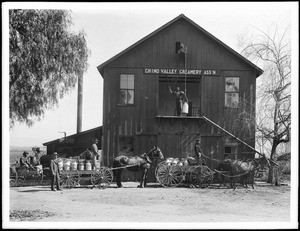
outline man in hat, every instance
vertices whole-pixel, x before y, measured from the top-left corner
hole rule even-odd
[[[20,159],[20,167],[23,168],[28,169],[32,168],[32,166],[30,162],[29,154],[26,150],[25,152],[24,150],[23,155]]]
[[[52,157],[50,165],[50,169],[52,174],[51,179],[51,190],[54,191],[58,190],[61,191],[60,180],[60,170],[58,164],[58,158],[57,160],[58,155],[57,152],[54,152],[52,155]],[[55,187],[56,185],[56,189]]]
[[[92,159],[93,161],[94,167],[96,167],[96,161],[99,160],[101,165],[101,154],[99,149],[98,148],[97,143],[98,145],[98,140],[97,138],[93,138],[92,141],[91,151],[93,155]]]
[[[201,145],[200,140],[201,139],[197,139],[195,145],[194,149],[195,153],[195,157],[197,161],[198,165],[206,165],[205,163],[205,159],[203,157],[203,152],[200,145]]]
[[[185,99],[186,101],[186,96],[184,91],[181,91],[180,86],[179,88],[179,85],[175,91],[172,90],[170,86],[169,85],[169,89],[170,93],[175,95],[176,103],[176,114],[177,116],[181,116],[183,104],[184,102]]]
[[[189,155],[187,159],[189,163],[189,164],[196,165],[202,165],[206,162],[203,161],[205,161],[202,156],[203,154],[203,152],[200,145],[201,145],[200,140],[201,139],[197,139],[194,147],[194,155],[193,153],[190,157]]]

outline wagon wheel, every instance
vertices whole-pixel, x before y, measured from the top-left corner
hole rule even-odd
[[[69,171],[61,171],[60,175],[61,185],[62,188],[71,188],[77,186],[79,183],[79,174],[78,170],[73,170]]]
[[[162,184],[163,187],[175,187],[179,185],[183,180],[184,173],[181,167],[177,165],[173,165],[166,163],[160,164],[157,170],[156,177],[159,183]]]
[[[93,186],[97,186],[100,188],[106,188],[112,183],[113,179],[113,172],[107,167],[99,167],[101,168],[95,171],[91,174],[91,181],[93,185]]]
[[[190,176],[190,183],[196,186],[203,188],[205,188],[209,186],[213,179],[213,174],[211,170],[206,166],[199,166],[195,168],[194,168],[191,173]]]
[[[10,169],[10,187],[14,187],[19,186],[18,177],[17,171],[15,169],[11,168]]]
[[[156,181],[159,182],[157,175],[158,171],[158,170],[162,165],[167,164],[166,161],[160,161],[162,162],[158,163],[155,169],[155,171]]]

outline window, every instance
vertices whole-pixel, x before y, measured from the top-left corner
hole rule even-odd
[[[134,104],[134,75],[121,74],[120,79],[120,104],[123,105]]]
[[[233,108],[237,108],[239,104],[239,77],[226,77],[225,84],[225,106],[228,107]]]

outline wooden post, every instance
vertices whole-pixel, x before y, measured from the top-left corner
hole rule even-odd
[[[83,76],[81,73],[78,77],[78,92],[77,109],[77,133],[80,133],[82,130],[82,108],[83,92]]]

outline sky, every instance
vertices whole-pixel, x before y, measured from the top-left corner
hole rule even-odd
[[[50,9],[71,9],[74,23],[72,30],[76,31],[83,30],[86,34],[87,43],[91,53],[89,60],[89,68],[83,78],[83,99],[82,132],[102,125],[103,85],[103,79],[96,67],[101,64],[181,14],[183,14],[217,38],[239,53],[238,36],[255,27],[265,31],[273,23],[289,24],[294,16],[295,3],[275,2],[243,2],[239,3],[235,2],[193,3],[185,2],[161,3],[156,3],[50,3],[22,3],[6,5],[9,9],[17,8],[28,9],[33,8]],[[64,136],[64,132],[68,135],[75,134],[77,130],[77,86],[71,93],[65,96],[53,110],[47,111],[41,121],[37,121],[32,127],[17,123],[13,129],[5,128],[9,135],[8,141],[10,146],[40,146],[44,143]],[[2,85],[5,89],[8,84],[8,80]],[[4,21],[4,29],[8,23]]]

